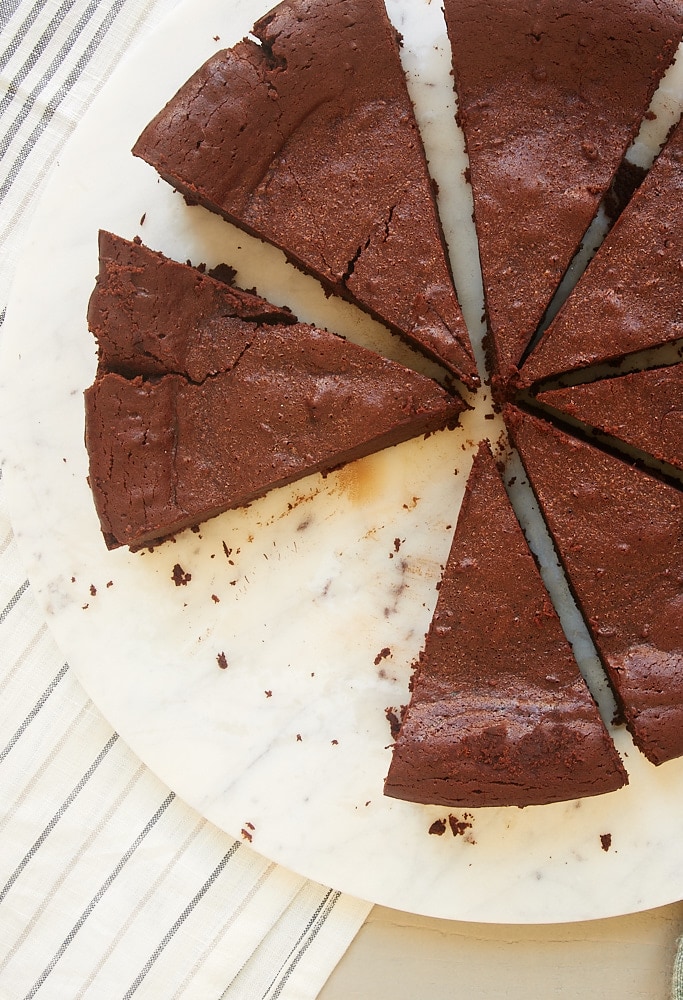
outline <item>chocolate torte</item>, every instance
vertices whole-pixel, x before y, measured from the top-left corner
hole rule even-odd
[[[683,30],[680,4],[674,0],[614,0],[599,4],[586,0],[547,0],[531,3],[514,0],[445,0],[444,5],[452,48],[459,117],[467,145],[489,329],[489,360],[493,373],[505,380],[515,371],[589,225],[645,113],[657,83],[672,58]]]
[[[522,368],[519,383],[526,386],[551,376],[622,357],[627,354],[683,338],[683,226],[683,126],[681,122],[677,127],[645,179],[618,219],[578,284]]]
[[[513,407],[506,407],[507,424],[553,538],[559,556],[613,688],[619,707],[635,742],[648,759],[656,765],[683,754],[683,492],[605,452]]]
[[[259,296],[239,289],[230,282],[235,273],[225,267],[216,270],[224,275],[224,280],[218,280],[197,268],[180,265],[138,242],[130,241],[107,231],[99,231],[99,273],[88,307],[88,325],[98,344],[100,369],[127,375],[183,374],[193,381],[198,381],[231,367],[249,344],[258,325],[295,323],[296,318],[289,310],[272,305]]]
[[[412,683],[412,697],[395,744],[385,790],[387,795],[422,803],[464,807],[542,804],[604,793],[621,787],[628,779],[582,677],[510,503],[488,446],[482,444],[474,461],[430,629]]]
[[[539,393],[538,400],[604,433],[615,437],[661,461],[683,470],[683,362],[675,365],[649,370],[638,371],[571,387]]]
[[[286,0],[254,24],[253,37],[213,56],[192,76],[140,136],[133,150],[187,197],[282,249],[291,261],[317,277],[330,292],[353,300],[433,357],[473,388],[479,382],[464,320],[455,294],[422,144],[399,58],[398,41],[381,0]]]
[[[272,489],[316,472],[323,472],[411,437],[456,424],[464,403],[427,378],[330,333],[291,321],[275,323],[266,303],[258,307],[255,296],[248,297],[252,317],[245,321],[244,298],[223,283],[135,244],[128,244],[129,260],[124,259],[125,241],[114,241],[117,263],[105,258],[89,311],[102,346],[96,383],[86,391],[86,443],[90,461],[90,482],[107,546],[141,547],[234,507],[243,506]],[[166,297],[166,290],[190,288],[193,294]],[[230,317],[236,299],[239,316]]]

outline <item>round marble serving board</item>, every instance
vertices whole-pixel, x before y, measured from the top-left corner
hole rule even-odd
[[[436,371],[350,305],[326,299],[316,283],[292,270],[282,256],[198,208],[190,208],[128,150],[144,125],[205,57],[242,37],[268,6],[267,0],[188,0],[123,63],[96,101],[58,162],[29,234],[2,333],[0,370],[3,470],[13,524],[34,586],[58,643],[96,705],[145,763],[200,813],[268,857],[322,883],[392,907],[441,917],[496,922],[556,922],[625,913],[672,901],[683,895],[683,760],[654,769],[635,751],[623,729],[614,733],[630,774],[630,786],[609,796],[541,807],[461,811],[395,801],[382,795],[392,741],[384,710],[407,703],[410,670],[428,627],[476,441],[487,435],[495,444],[502,430],[484,388],[459,429],[402,445],[322,478],[318,475],[140,554],[104,548],[86,480],[82,394],[95,372],[95,346],[84,317],[97,268],[97,230],[107,228],[185,261],[234,264],[240,281],[300,315],[429,372]],[[405,38],[403,55],[434,175],[460,296],[480,355],[481,294],[461,138],[456,128],[448,49],[440,6],[431,0],[390,0],[389,14]],[[562,604],[562,583],[522,482],[515,502]],[[585,638],[567,610],[568,629],[607,719],[612,705]],[[674,72],[663,91],[661,122],[681,104],[681,72]],[[441,837],[428,831],[441,818],[447,826]]]

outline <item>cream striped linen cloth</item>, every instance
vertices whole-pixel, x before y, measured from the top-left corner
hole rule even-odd
[[[263,1000],[309,1000],[316,996],[368,913],[369,905],[288,872],[212,826],[172,794],[132,753],[93,706],[58,651],[24,574],[5,508],[3,472],[0,467],[0,1000],[115,998]],[[8,293],[21,242],[52,162],[124,52],[178,2],[163,0],[1,0],[0,11],[0,322],[4,321]]]

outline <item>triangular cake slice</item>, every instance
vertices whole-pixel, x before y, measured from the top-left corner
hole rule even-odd
[[[316,472],[325,472],[371,452],[457,422],[464,403],[431,380],[326,331],[296,322],[285,312],[283,322],[272,322],[279,312],[261,300],[134,243],[128,244],[129,258],[125,260],[126,242],[103,236],[104,253],[113,248],[117,263],[104,256],[88,313],[100,344],[100,364],[94,384],[85,392],[86,442],[90,463],[90,484],[107,546],[139,548],[235,507],[243,506],[272,489]]]
[[[677,127],[646,177],[608,235],[576,287],[523,366],[519,383],[525,387],[549,377],[620,358],[627,354],[683,339],[683,227],[679,224],[683,213],[683,121]]]
[[[539,393],[538,400],[604,433],[615,437],[661,461],[683,470],[683,362],[673,365],[655,369],[639,371],[576,386]]]
[[[610,792],[627,783],[626,775],[576,663],[514,513],[487,444],[481,444],[473,466],[440,589],[436,609],[412,685],[412,696],[395,744],[385,789],[387,795],[415,802],[464,807],[541,804]]]
[[[651,762],[658,764],[683,754],[683,493],[590,444],[568,435],[548,423],[508,406],[506,420],[575,595],[635,743]]]
[[[133,149],[186,197],[281,248],[292,262],[318,278],[329,292],[351,299],[445,366],[472,388],[479,381],[463,317],[456,297],[421,140],[399,58],[397,37],[381,0],[287,0],[255,23],[252,37],[214,55],[191,78],[144,131]]]
[[[672,58],[683,30],[680,4],[674,0],[626,0],[617,4],[596,4],[581,0],[505,0],[445,0],[444,5],[452,48],[459,117],[466,139],[489,328],[489,353],[492,372],[506,380],[518,365],[608,188],[630,142],[637,133],[659,79]]]

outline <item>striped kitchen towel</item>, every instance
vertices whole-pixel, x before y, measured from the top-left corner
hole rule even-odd
[[[365,918],[369,905],[285,871],[211,825],[176,797],[130,751],[94,707],[60,656],[22,568],[3,503],[4,484],[0,467],[0,998],[21,998],[198,998],[309,1000],[317,994]],[[1,0],[0,11],[0,323],[4,318],[8,293],[21,242],[52,162],[124,52],[178,2],[169,0]]]

